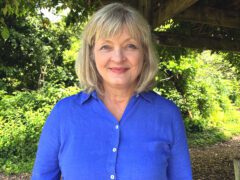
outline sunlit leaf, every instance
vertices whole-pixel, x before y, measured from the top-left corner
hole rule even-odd
[[[6,41],[8,39],[10,35],[9,31],[7,27],[4,27],[1,32],[1,34],[2,38]]]

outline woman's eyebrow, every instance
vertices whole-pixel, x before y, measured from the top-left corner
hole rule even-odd
[[[100,39],[100,44],[109,43],[111,43],[112,45],[113,41],[114,40],[106,39],[102,39],[101,41]],[[137,40],[133,39],[135,38],[130,37],[126,39],[121,43],[125,43],[125,42],[133,40],[135,42],[137,42]]]
[[[130,37],[123,41],[123,43],[124,43],[128,41],[134,40],[133,41],[137,42],[137,40],[133,39],[135,38]]]

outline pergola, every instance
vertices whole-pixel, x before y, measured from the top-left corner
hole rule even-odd
[[[162,46],[173,47],[182,47],[202,49],[222,50],[229,51],[236,51],[240,52],[240,0],[123,0],[119,1],[129,4],[139,10],[146,18],[153,29],[165,24],[168,20],[172,19],[174,23],[177,23],[179,28],[173,30],[161,32],[155,32],[155,37],[158,44]],[[114,1],[104,0],[101,2],[106,3],[112,2]]]

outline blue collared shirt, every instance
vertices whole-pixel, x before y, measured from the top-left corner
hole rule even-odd
[[[120,121],[117,121],[99,98],[95,92],[89,94],[82,92],[59,101],[55,106],[49,116],[42,131],[32,176],[32,180],[53,180],[62,178],[66,180],[109,180],[113,179],[122,180],[192,180],[191,166],[184,125],[179,110],[174,103],[151,91],[134,95],[130,100]]]

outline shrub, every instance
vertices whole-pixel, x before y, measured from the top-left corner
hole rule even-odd
[[[0,92],[1,97],[0,100],[0,171],[7,173],[11,173],[26,172],[31,171],[37,148],[37,145],[41,130],[47,116],[55,103],[60,99],[66,96],[68,96],[77,92],[79,88],[75,87],[64,88],[60,86],[55,86],[50,84],[37,91],[16,92],[12,95],[8,95],[3,91]]]

